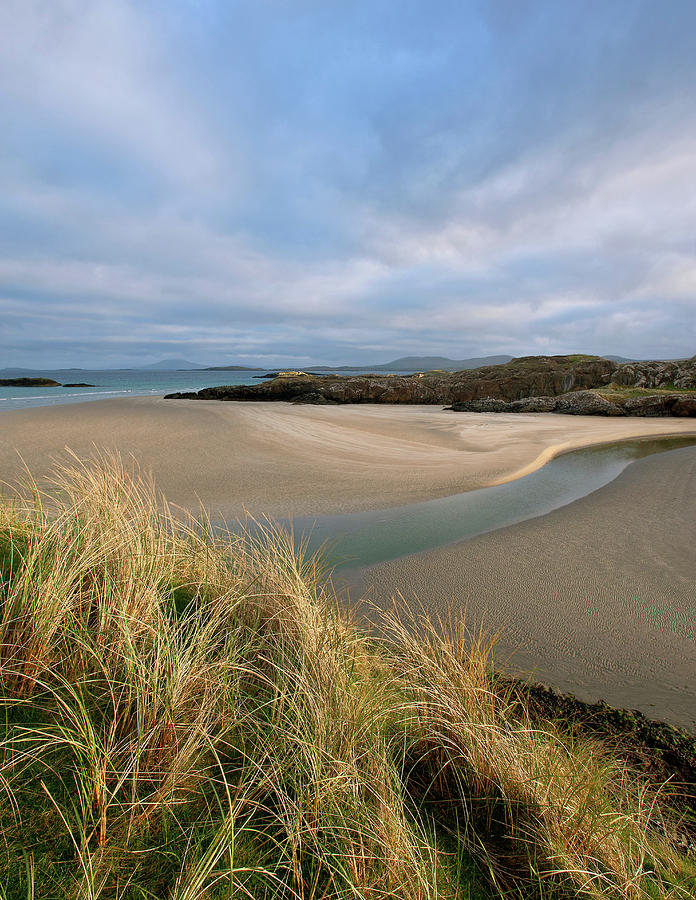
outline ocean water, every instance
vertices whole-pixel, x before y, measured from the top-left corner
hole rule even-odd
[[[259,384],[261,380],[254,377],[270,370],[264,369],[245,371],[155,371],[130,369],[104,370],[69,369],[33,371],[7,370],[0,372],[0,378],[25,377],[40,377],[49,378],[63,385],[67,382],[84,382],[94,386],[81,388],[71,387],[53,387],[33,388],[0,386],[0,411],[42,406],[49,406],[131,396],[160,396],[167,393],[182,391],[196,391],[207,387],[225,385]],[[357,371],[344,374],[359,374]]]
[[[160,396],[169,392],[196,390],[206,387],[227,384],[235,385],[259,383],[252,375],[261,374],[263,370],[246,372],[162,371],[128,370],[96,370],[72,369],[68,370],[51,370],[14,375],[11,371],[3,372],[0,378],[23,377],[44,377],[57,381],[63,385],[67,382],[84,382],[94,386],[81,388],[71,387],[46,387],[34,388],[0,386],[0,411],[40,406],[48,406],[139,395]]]

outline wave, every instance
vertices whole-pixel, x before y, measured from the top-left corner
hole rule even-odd
[[[74,393],[54,393],[50,395],[38,395],[0,398],[9,401],[46,400],[53,400],[71,397],[75,397],[115,395],[132,393],[132,389],[125,389],[121,390],[101,391],[94,391]]]

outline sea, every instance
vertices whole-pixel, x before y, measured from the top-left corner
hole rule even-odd
[[[50,370],[0,370],[0,378],[31,377],[48,378],[60,383],[60,387],[16,387],[0,386],[0,410],[12,410],[43,406],[50,406],[132,396],[161,396],[167,393],[183,391],[196,391],[210,386],[257,384],[263,379],[253,377],[262,375],[270,370],[230,371],[181,370],[172,371],[127,369],[109,370],[68,369]],[[70,387],[65,385],[74,382],[88,383],[90,387]],[[360,374],[360,370],[344,374]],[[363,374],[374,370],[364,369]],[[396,371],[391,374],[408,374]]]

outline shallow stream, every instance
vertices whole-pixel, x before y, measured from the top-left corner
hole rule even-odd
[[[646,456],[669,451],[696,444],[696,436],[631,440],[574,451],[558,456],[539,469],[514,481],[400,507],[338,515],[295,518],[291,525],[297,539],[306,538],[311,551],[325,545],[329,562],[338,570],[359,568],[430,550],[470,538],[549,513],[599,489],[615,479],[631,463]]]

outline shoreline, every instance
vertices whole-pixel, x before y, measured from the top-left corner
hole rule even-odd
[[[537,471],[550,462],[562,456],[582,450],[606,448],[632,442],[650,441],[656,439],[667,439],[688,437],[690,432],[679,431],[660,434],[652,434],[633,437],[628,436],[603,442],[569,446],[563,445],[548,448],[540,454],[538,458],[522,469],[484,487],[509,483],[524,477]],[[696,430],[693,435],[696,441]]]

